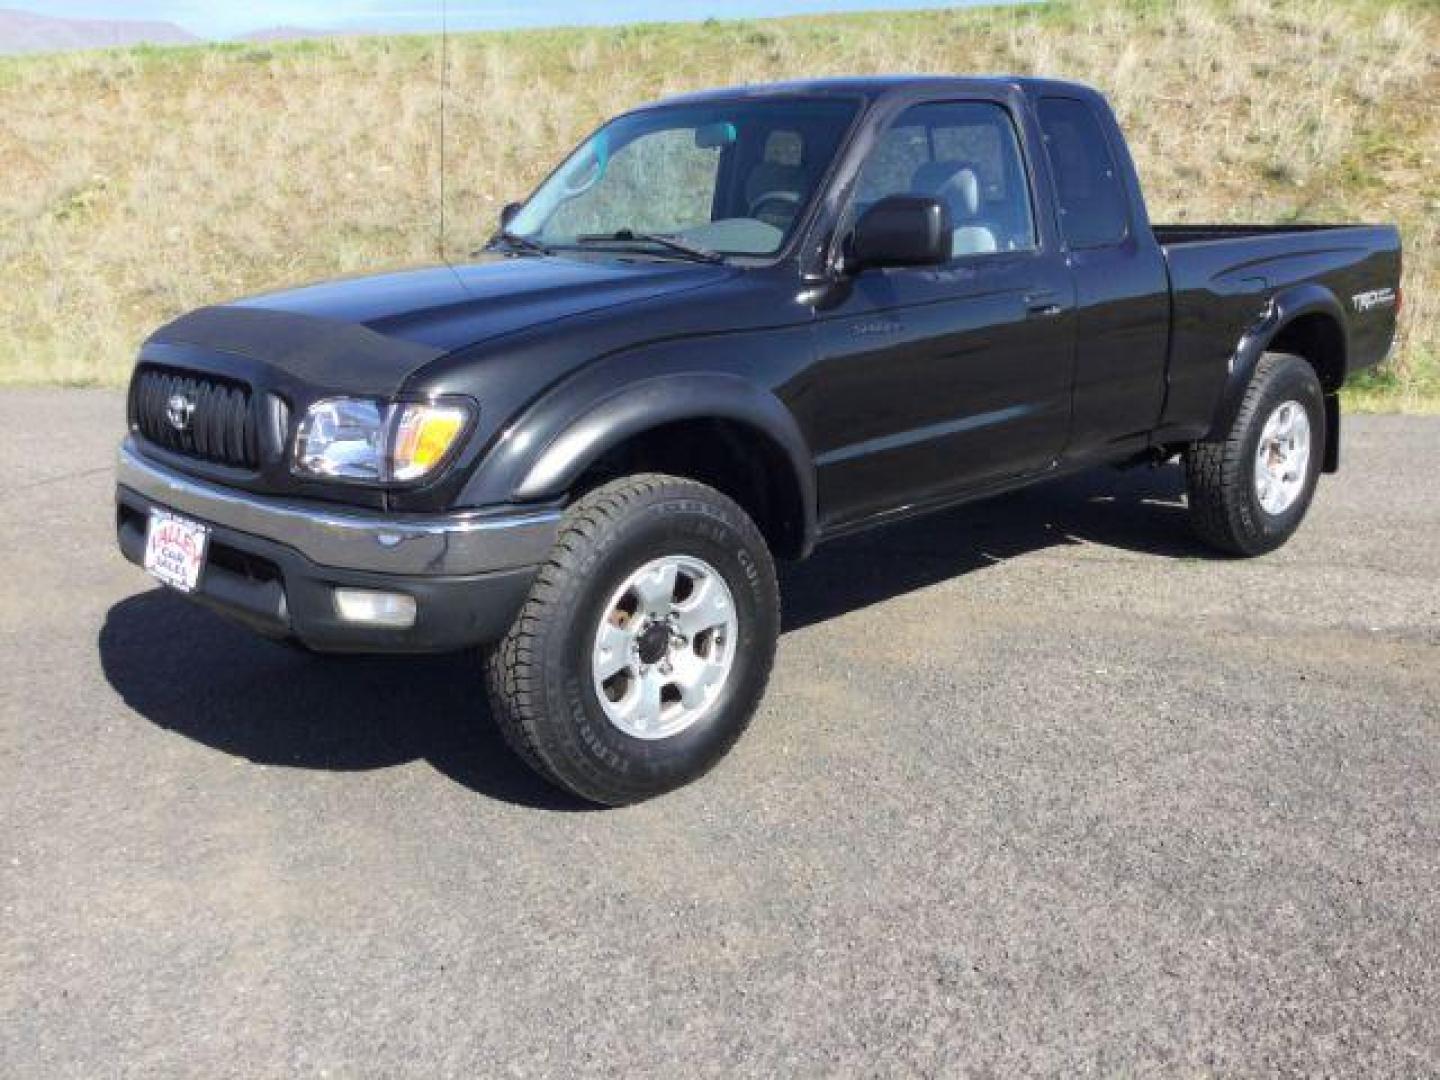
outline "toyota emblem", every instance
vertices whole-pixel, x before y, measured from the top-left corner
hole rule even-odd
[[[166,417],[170,425],[178,432],[183,432],[189,427],[195,407],[195,400],[185,393],[177,392],[169,397],[166,406]]]

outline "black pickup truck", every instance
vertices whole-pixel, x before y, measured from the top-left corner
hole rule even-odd
[[[890,77],[744,87],[679,97],[623,114],[588,137],[523,203],[506,207],[497,233],[473,262],[323,284],[197,310],[160,329],[142,346],[118,465],[117,532],[123,554],[174,588],[265,633],[320,651],[420,651],[482,646],[494,716],[517,753],[548,779],[600,804],[632,802],[690,781],[718,761],[745,728],[767,683],[781,621],[774,558],[803,559],[816,544],[852,531],[1095,466],[1183,458],[1191,516],[1201,538],[1227,553],[1256,556],[1284,542],[1304,517],[1321,473],[1339,466],[1341,383],[1388,353],[1401,301],[1399,236],[1389,226],[1151,226],[1127,146],[1105,101],[1085,86],[1038,79]]]

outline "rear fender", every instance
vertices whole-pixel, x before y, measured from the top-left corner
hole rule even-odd
[[[1331,318],[1340,330],[1343,355],[1348,358],[1348,326],[1344,308],[1330,290],[1316,283],[1303,283],[1276,293],[1261,318],[1244,333],[1230,359],[1226,381],[1209,430],[1204,439],[1209,440],[1223,439],[1230,430],[1261,357],[1285,328],[1305,315],[1322,314]],[[1334,438],[1327,437],[1324,458],[1327,471],[1334,471],[1338,464],[1338,398],[1333,407],[1336,423],[1326,425]],[[1327,421],[1331,420],[1333,394],[1327,391]]]

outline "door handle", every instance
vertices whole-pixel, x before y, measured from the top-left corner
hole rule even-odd
[[[1060,315],[1064,309],[1058,301],[1058,295],[1055,291],[1045,290],[1026,294],[1023,298],[1025,303],[1028,317],[1052,317]]]

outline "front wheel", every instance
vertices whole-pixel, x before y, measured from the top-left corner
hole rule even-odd
[[[493,711],[507,742],[542,776],[589,801],[618,806],[668,791],[701,776],[727,752],[747,726],[768,681],[779,631],[779,596],[772,558],[758,529],[740,507],[719,492],[689,480],[649,473],[625,478],[592,491],[568,510],[557,541],[510,633],[486,656],[487,679]]]
[[[1184,454],[1191,522],[1200,538],[1224,552],[1248,556],[1260,555],[1281,546],[1298,528],[1312,500],[1320,471],[1326,436],[1323,391],[1312,366],[1299,356],[1270,352],[1262,355],[1230,430],[1224,439],[1195,443]]]

